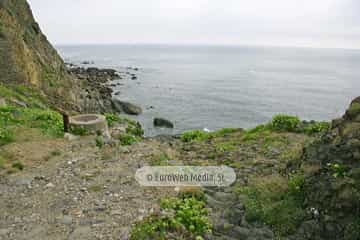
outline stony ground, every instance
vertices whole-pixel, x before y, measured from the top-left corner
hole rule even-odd
[[[144,164],[144,155],[150,154],[163,146],[158,142],[149,139],[130,148],[124,147],[117,148],[108,146],[101,149],[96,147],[94,139],[90,137],[70,142],[62,140],[32,142],[27,144],[15,143],[7,146],[7,151],[28,158],[32,158],[33,165],[25,161],[26,166],[23,171],[9,175],[3,175],[0,179],[0,239],[127,239],[131,223],[138,221],[157,208],[157,199],[161,196],[171,194],[170,189],[150,189],[141,187],[134,181],[134,174],[137,168]],[[34,161],[33,152],[37,152],[38,161]],[[47,152],[45,156],[40,153]],[[53,145],[49,149],[48,144]],[[29,149],[32,144],[32,151]]]
[[[248,223],[245,218],[245,208],[240,195],[235,192],[238,187],[247,185],[255,178],[277,178],[287,163],[283,157],[290,153],[298,151],[308,139],[305,135],[287,133],[265,136],[255,136],[255,139],[243,140],[243,131],[239,131],[226,136],[199,142],[184,143],[177,139],[167,137],[152,139],[147,139],[130,146],[123,146],[108,144],[101,148],[96,146],[94,137],[82,137],[72,141],[61,139],[35,138],[31,140],[25,136],[22,140],[7,145],[1,149],[13,158],[21,158],[25,165],[24,170],[10,174],[3,171],[0,180],[0,239],[128,239],[132,223],[138,222],[153,212],[158,211],[158,201],[161,197],[175,195],[174,189],[164,188],[147,188],[139,186],[134,177],[135,171],[140,167],[146,165],[169,165],[186,164],[215,165],[226,164],[235,168],[238,178],[233,187],[219,189],[215,188],[205,190],[215,231],[208,239],[274,239],[274,233],[266,225]]]

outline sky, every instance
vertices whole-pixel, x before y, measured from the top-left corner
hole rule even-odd
[[[353,48],[360,49],[360,0],[354,0],[50,0],[28,0],[35,16],[43,31],[51,42],[55,44],[138,44],[193,44],[238,45],[292,46],[335,48]]]

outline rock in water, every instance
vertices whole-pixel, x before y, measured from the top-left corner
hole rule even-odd
[[[142,108],[134,104],[127,102],[123,101],[113,98],[112,101],[114,107],[117,111],[127,113],[125,114],[138,115],[142,113]]]
[[[157,127],[173,128],[174,128],[174,124],[170,121],[162,118],[155,118],[153,124],[154,122],[154,126]]]

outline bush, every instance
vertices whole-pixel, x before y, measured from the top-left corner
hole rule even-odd
[[[327,122],[315,122],[313,123],[309,123],[306,127],[305,125],[303,132],[309,135],[311,135],[320,133],[325,132],[330,129],[330,124]]]
[[[128,134],[123,134],[119,136],[120,144],[125,146],[127,145],[131,145],[137,142],[138,140],[135,136]]]
[[[297,132],[301,122],[299,118],[295,116],[292,116],[280,114],[275,116],[274,116],[270,124],[270,125],[273,130],[280,131]]]
[[[305,216],[305,212],[302,206],[304,195],[303,187],[304,183],[304,177],[295,175],[288,180],[279,177],[263,179],[257,184],[246,187],[242,187],[237,191],[246,197],[244,201],[246,209],[245,216],[248,222],[261,222],[266,224],[272,228],[277,237],[286,236],[295,232]]]
[[[120,121],[120,119],[119,115],[110,113],[106,113],[105,116],[109,127],[115,126],[114,125],[115,123]]]
[[[104,146],[104,142],[102,138],[102,137],[97,136],[95,139],[96,146],[99,148],[102,148]]]
[[[144,134],[144,132],[140,124],[141,123],[136,123],[136,125],[131,125],[126,128],[126,133],[139,137],[142,137]]]
[[[205,201],[194,196],[190,197],[172,198],[163,199],[160,204],[163,215],[150,217],[144,221],[135,225],[132,230],[130,239],[133,240],[160,239],[168,239],[166,234],[175,232],[188,237],[185,239],[202,239],[202,235],[211,231],[212,227],[208,215],[208,211],[205,207]],[[171,239],[174,239],[173,234]]]
[[[210,135],[210,133],[200,130],[191,130],[193,131],[188,131],[183,133],[181,136],[181,140],[184,142],[200,141],[208,139]]]
[[[7,144],[13,141],[13,132],[9,129],[4,128],[0,128],[0,146],[3,145]]]

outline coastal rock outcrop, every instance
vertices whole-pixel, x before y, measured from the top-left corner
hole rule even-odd
[[[114,107],[117,111],[126,113],[127,114],[134,115],[138,115],[142,113],[142,108],[139,106],[135,105],[135,104],[124,101],[118,100],[120,99],[113,98],[112,101]]]
[[[305,149],[301,168],[307,175],[304,196],[306,196],[305,204],[310,211],[314,212],[313,224],[308,224],[304,221],[297,234],[292,239],[360,239],[360,149],[360,96],[353,101],[343,117],[333,121],[331,129],[319,139]]]
[[[50,105],[78,112],[112,112],[111,96],[111,92],[103,88],[94,87],[88,79],[82,79],[72,72],[68,71],[67,67],[57,52],[50,43],[42,32],[38,24],[35,20],[29,5],[26,0],[0,0],[0,83],[4,84],[9,87],[13,86],[22,85],[29,86],[38,89],[41,93],[45,95],[47,100]],[[114,77],[118,77],[115,72],[107,70],[103,71],[96,71],[96,77],[90,77],[95,81],[99,81],[99,79],[110,79]],[[88,74],[93,76],[91,70],[88,69]]]

